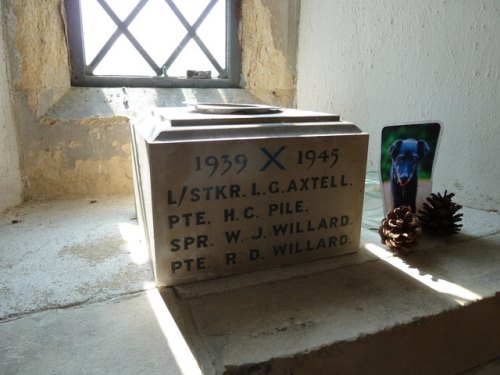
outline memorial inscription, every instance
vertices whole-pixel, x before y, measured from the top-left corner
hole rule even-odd
[[[155,253],[156,275],[159,284],[170,285],[293,263],[297,263],[356,251],[358,247],[366,159],[367,135],[353,134],[292,137],[175,142],[165,147],[164,143],[150,145],[149,159],[162,168],[151,169],[152,203],[152,215],[155,227],[153,243]]]

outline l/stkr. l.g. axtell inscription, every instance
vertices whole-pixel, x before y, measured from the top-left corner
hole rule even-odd
[[[169,189],[167,195],[167,204],[180,207],[185,200],[189,202],[196,202],[244,198],[269,194],[281,194],[295,192],[307,192],[316,190],[329,189],[351,186],[345,174],[333,175],[293,178],[283,182],[277,180],[273,180],[267,183],[260,184],[253,182],[244,186],[238,184],[199,186],[182,186],[179,192],[173,189]]]

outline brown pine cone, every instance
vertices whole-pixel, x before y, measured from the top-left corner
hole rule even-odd
[[[463,214],[456,214],[462,207],[462,206],[451,201],[455,194],[453,193],[448,194],[446,189],[444,195],[432,193],[426,200],[427,202],[423,203],[423,210],[418,210],[423,229],[433,234],[440,235],[450,235],[458,233],[461,230],[462,224],[458,224],[462,219]]]
[[[405,207],[398,207],[387,214],[387,216],[383,219],[379,228],[379,233],[381,237],[381,242],[389,247],[393,250],[403,253],[410,252],[412,246],[416,245],[421,232],[421,226],[419,218],[413,213],[409,207],[403,206]]]

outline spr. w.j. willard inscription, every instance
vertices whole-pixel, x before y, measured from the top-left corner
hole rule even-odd
[[[135,124],[132,130],[134,149],[138,211],[146,230],[155,268],[155,274],[158,285],[172,285],[272,267],[330,257],[356,251],[359,245],[360,228],[368,136],[352,124],[341,122],[333,115],[287,110],[281,114],[250,116],[224,116],[192,114],[178,110]]]

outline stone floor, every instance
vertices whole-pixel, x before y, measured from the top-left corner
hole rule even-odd
[[[242,275],[159,291],[155,288],[149,257],[135,217],[133,197],[122,197],[29,203],[0,215],[0,374],[218,374],[331,374],[399,373],[432,374],[500,374],[500,213],[464,209],[464,228],[460,234],[446,239],[423,238],[417,250],[405,258],[395,256],[379,243],[378,234],[367,226],[362,233],[362,246],[359,253],[324,261]]]

